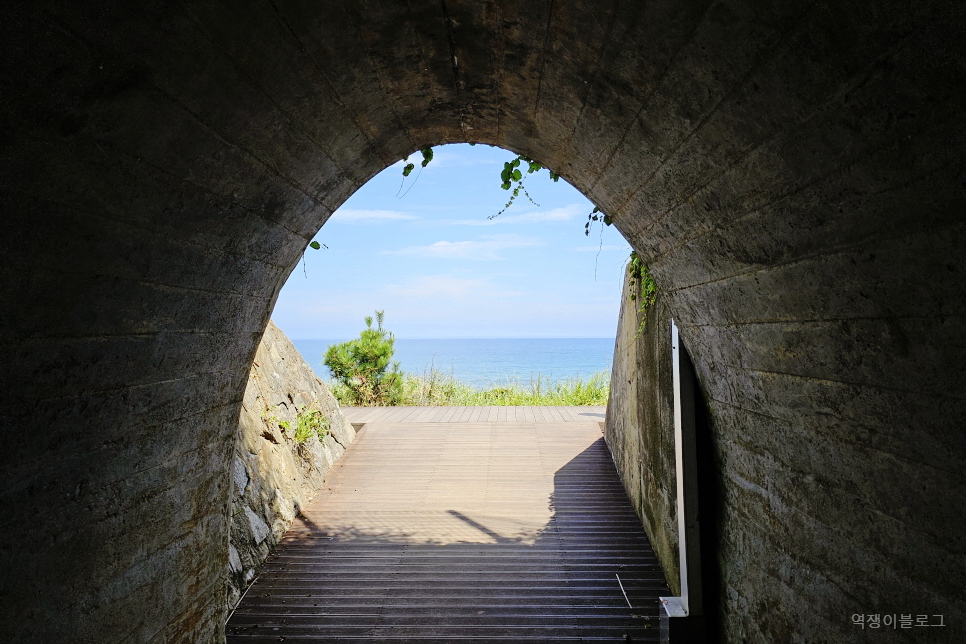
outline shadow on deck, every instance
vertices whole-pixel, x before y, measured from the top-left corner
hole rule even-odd
[[[400,642],[483,641],[658,641],[658,596],[669,594],[664,575],[619,481],[597,423],[504,423],[367,425],[323,491],[282,540],[226,626],[229,644],[288,641],[390,640]]]

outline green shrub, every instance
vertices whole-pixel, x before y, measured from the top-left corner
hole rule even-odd
[[[298,411],[295,422],[295,429],[294,440],[300,444],[304,442],[314,435],[318,437],[321,442],[328,434],[330,430],[329,419],[320,411],[306,407]]]
[[[319,440],[323,440],[329,433],[330,425],[328,418],[320,410],[312,409],[309,405],[301,408],[296,407],[295,431],[293,438],[297,444],[302,444],[314,434],[318,436]],[[262,419],[275,424],[287,432],[292,429],[292,422],[287,420],[280,420],[275,414],[277,407],[272,407],[264,411],[261,415]]]
[[[399,362],[391,362],[394,349],[394,336],[382,327],[385,312],[376,310],[377,328],[372,328],[372,316],[365,317],[366,327],[357,339],[329,347],[325,355],[324,362],[337,382],[342,385],[340,392],[347,400],[346,404],[364,406],[397,405],[401,399],[403,375],[399,370]]]
[[[604,371],[598,372],[586,380],[575,378],[551,381],[536,373],[525,386],[516,381],[497,383],[479,390],[458,380],[452,375],[430,366],[422,375],[405,374],[402,380],[400,396],[396,404],[410,406],[587,406],[606,405],[609,393],[609,373]],[[330,383],[330,389],[341,404],[354,405],[351,390],[340,383]]]

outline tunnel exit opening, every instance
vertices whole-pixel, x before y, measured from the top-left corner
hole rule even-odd
[[[376,310],[385,310],[387,328],[402,339],[613,337],[624,266],[631,247],[614,227],[604,225],[592,202],[565,181],[552,181],[546,170],[521,175],[529,200],[522,192],[511,207],[497,217],[513,192],[501,189],[501,169],[517,155],[503,149],[480,145],[436,145],[432,162],[403,177],[404,160],[391,165],[362,185],[328,218],[313,239],[327,248],[306,251],[281,289],[271,317],[293,339],[321,338],[346,340],[359,334],[362,319]],[[404,365],[404,369],[421,369],[424,364]]]

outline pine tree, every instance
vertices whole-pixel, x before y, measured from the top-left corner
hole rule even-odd
[[[376,311],[377,328],[372,328],[373,317],[368,315],[365,319],[366,327],[360,334],[359,338],[329,347],[325,355],[324,362],[334,377],[348,388],[354,399],[352,404],[364,406],[394,405],[398,403],[402,394],[402,374],[399,370],[399,361],[391,362],[394,349],[394,335],[383,329],[384,311]]]

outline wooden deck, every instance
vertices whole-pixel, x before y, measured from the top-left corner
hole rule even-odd
[[[622,489],[600,431],[604,408],[477,408],[394,408],[345,410],[350,422],[366,425],[326,480],[326,486],[287,533],[226,626],[229,643],[381,641],[408,642],[625,641],[658,641],[657,597],[670,593],[642,528]]]
[[[603,422],[605,418],[606,406],[491,406],[456,407],[349,407],[341,409],[349,422],[354,424],[367,423],[430,423],[443,422],[447,423],[488,422]]]

